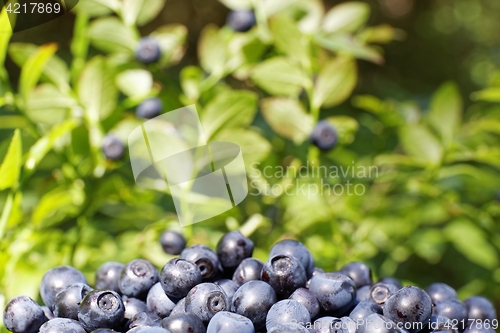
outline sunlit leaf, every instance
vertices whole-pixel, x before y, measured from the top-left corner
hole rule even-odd
[[[351,1],[342,3],[332,8],[325,16],[322,27],[324,31],[329,33],[334,32],[354,32],[364,25],[368,19],[370,14],[370,8],[367,3],[355,1]]]
[[[338,57],[331,61],[323,68],[318,76],[317,81],[315,85],[313,99],[313,106],[318,107],[322,106],[331,107],[341,103],[350,96],[357,83],[357,67],[354,59]]]
[[[18,184],[21,166],[22,154],[22,147],[20,130],[16,129],[13,137],[10,144],[6,155],[0,167],[0,191],[8,188],[15,188]]]
[[[446,145],[448,145],[452,142],[454,134],[457,133],[461,123],[463,103],[456,84],[449,82],[442,85],[434,94],[431,101],[430,111],[428,117],[429,122],[438,132]]]

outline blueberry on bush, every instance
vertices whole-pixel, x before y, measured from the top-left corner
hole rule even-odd
[[[210,321],[207,328],[207,333],[232,333],[236,332],[241,333],[255,333],[253,323],[247,318],[238,314],[226,311],[221,311],[216,314]]]
[[[241,32],[245,32],[250,30],[256,23],[256,18],[254,12],[250,10],[238,10],[236,11],[231,11],[228,15],[226,21],[227,25],[236,31]]]
[[[428,294],[423,290],[417,287],[412,286],[408,286],[399,290],[386,301],[383,311],[384,316],[397,323],[419,323],[426,325],[432,314],[432,301]],[[418,331],[417,325],[413,325],[408,331],[412,333]]]
[[[5,327],[12,332],[17,333],[36,333],[39,329],[47,320],[43,311],[37,303],[27,296],[18,296],[9,301],[4,311],[3,320]]]
[[[168,317],[163,319],[160,326],[168,330],[172,333],[183,333],[187,332],[194,333],[205,333],[206,329],[202,321],[195,315],[191,313],[185,313],[183,314],[171,315]]]
[[[68,266],[60,266],[50,270],[46,272],[42,279],[40,287],[40,291],[41,297],[45,304],[49,309],[53,309],[54,299],[57,293],[71,285],[78,283],[88,284],[86,279],[82,273],[74,267]]]
[[[226,295],[222,289],[217,285],[213,283],[201,283],[190,290],[186,297],[186,311],[197,315],[204,323],[208,323],[213,316],[218,312],[228,310],[230,305]]]
[[[152,119],[160,115],[162,110],[163,110],[163,105],[162,101],[158,98],[154,97],[155,98],[150,98],[145,100],[140,104],[139,105],[136,110],[136,115],[140,118],[148,119]]]
[[[119,288],[123,295],[140,299],[145,300],[148,292],[151,287],[158,282],[158,272],[154,266],[149,261],[142,259],[136,259],[127,264],[122,271],[119,282]]]
[[[94,290],[87,294],[87,295],[82,301],[78,315],[79,322],[88,332],[99,328],[111,328],[115,329],[119,328],[124,319],[125,307],[119,294],[113,291],[99,290]]]
[[[242,285],[236,292],[233,297],[231,311],[246,317],[252,321],[257,332],[265,326],[266,318],[267,313],[271,307],[277,300],[276,294],[273,288],[268,284],[262,281],[255,281],[250,281]]]
[[[119,284],[120,276],[122,271],[125,266],[124,264],[116,262],[106,262],[97,269],[95,280],[95,288],[98,289],[112,290],[116,292],[120,293]]]
[[[108,134],[103,138],[102,145],[102,150],[106,158],[113,161],[122,158],[125,153],[125,146],[123,142],[119,138],[112,134]]]
[[[279,299],[280,298],[287,298],[298,288],[304,287],[307,281],[306,273],[301,263],[295,258],[291,256],[281,255],[276,255],[265,263],[262,269],[261,276],[261,280],[268,283],[275,291]]]
[[[336,316],[346,313],[354,304],[356,300],[356,289],[354,281],[346,275],[338,273],[320,273],[313,277],[310,284],[309,290],[316,295],[323,309],[323,310]]]
[[[79,307],[82,300],[92,289],[92,288],[85,284],[81,283],[76,283],[62,290],[55,296],[53,312],[56,317],[63,318],[67,318],[77,320],[78,316]]]
[[[192,262],[182,259],[174,258],[167,263],[162,269],[160,273],[160,284],[167,296],[178,299],[185,297],[193,287],[202,282],[202,277],[201,272],[197,265]]]
[[[143,63],[148,64],[156,62],[160,59],[161,55],[161,49],[158,43],[154,38],[148,37],[142,37],[138,43],[135,53],[137,60]]]
[[[177,232],[169,230],[166,230],[161,234],[160,239],[160,243],[165,253],[173,255],[179,255],[183,251],[186,246],[186,241],[183,235]]]
[[[222,266],[225,270],[230,270],[234,271],[237,267],[243,260],[252,256],[254,248],[254,244],[251,240],[244,236],[238,231],[234,231],[227,233],[222,237],[218,243],[216,251],[219,259]]]
[[[82,326],[78,321],[72,319],[64,318],[55,318],[50,320],[43,324],[40,328],[39,333],[86,333],[85,329]]]
[[[313,144],[323,151],[327,151],[333,149],[337,145],[338,139],[338,135],[336,130],[327,120],[322,120],[317,123],[311,134],[310,139]]]
[[[180,253],[180,258],[195,263],[198,267],[201,273],[202,278],[205,282],[217,275],[220,269],[220,263],[216,253],[211,249],[207,246],[203,245],[195,245],[186,248]]]

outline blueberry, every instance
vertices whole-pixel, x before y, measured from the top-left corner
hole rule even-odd
[[[233,232],[226,233],[220,240],[217,246],[216,252],[223,268],[226,270],[234,271],[243,260],[252,256],[254,248],[254,244],[251,240],[244,236],[238,231],[231,231]]]
[[[390,284],[391,284],[397,287],[397,290],[401,289],[403,287],[400,281],[397,279],[393,277],[385,277],[378,281],[383,283]]]
[[[141,300],[135,298],[124,296],[123,295],[122,299],[125,309],[124,317],[125,319],[129,319],[133,318],[136,314],[147,311],[147,307],[145,302]]]
[[[394,294],[399,290],[395,285],[378,282],[371,287],[370,292],[370,300],[382,306],[383,306],[390,296]]]
[[[457,323],[453,323],[449,318],[441,316],[431,316],[431,317],[428,324],[427,325],[421,332],[426,333],[436,332],[445,333],[458,333],[457,326],[458,328]]]
[[[122,158],[125,153],[125,146],[123,142],[119,138],[112,134],[107,134],[102,141],[102,150],[106,158],[113,161]]]
[[[265,326],[266,318],[267,313],[271,307],[277,300],[276,294],[273,288],[268,284],[262,281],[255,281],[250,281],[242,285],[236,292],[233,297],[231,311],[246,317],[252,321],[257,332]]]
[[[323,120],[318,122],[315,127],[310,137],[311,142],[321,150],[326,151],[333,149],[337,145],[338,139],[338,135],[336,129],[327,121]]]
[[[410,328],[406,331],[413,332],[417,332],[419,328],[415,327],[418,323],[426,325],[432,314],[432,301],[428,294],[423,290],[417,287],[412,286],[408,286],[399,290],[386,301],[383,311],[384,316],[385,316],[397,323],[411,323]]]
[[[45,304],[49,309],[53,309],[54,299],[57,293],[71,285],[78,283],[83,283],[88,285],[87,280],[81,272],[74,268],[70,266],[60,266],[50,270],[46,272],[42,279],[40,287],[40,291],[41,297]]]
[[[337,316],[346,313],[355,304],[356,298],[356,289],[354,281],[347,276],[339,273],[320,273],[312,278],[309,289],[316,295],[323,309],[327,312]]]
[[[27,296],[18,296],[9,301],[4,311],[3,320],[5,327],[9,330],[15,333],[36,333],[39,329],[47,320],[43,310],[37,303]]]
[[[153,313],[147,312],[140,312],[136,314],[129,320],[128,327],[131,328],[146,326],[149,327],[160,326],[160,325],[162,318],[159,317]]]
[[[317,319],[311,326],[312,326],[309,331],[311,333],[355,333],[357,327],[355,322],[348,317],[337,318],[335,317],[326,316]]]
[[[145,100],[137,107],[136,112],[137,117],[147,119],[152,119],[160,115],[162,110],[163,110],[163,105],[162,101],[158,98],[154,97],[156,98],[150,98]],[[174,253],[176,254],[180,254],[180,250],[179,253]],[[184,245],[185,247],[185,242]]]
[[[263,267],[263,263],[260,260],[252,258],[247,258],[242,261],[235,271],[233,275],[232,280],[241,286],[247,282],[254,280],[260,280],[261,276],[261,272]]]
[[[468,316],[469,320],[473,319],[474,320],[483,320],[483,321],[487,320],[491,321],[497,318],[496,310],[491,302],[487,299],[483,297],[479,296],[472,296],[465,300],[464,302],[468,310]]]
[[[357,322],[362,321],[367,317],[372,314],[376,313],[377,314],[382,314],[382,308],[377,304],[371,301],[360,301],[356,306],[350,313],[349,316],[352,319]]]
[[[149,291],[147,298],[147,311],[154,313],[162,318],[169,316],[176,304],[166,295],[160,283],[156,283]]]
[[[467,308],[464,303],[456,299],[451,299],[437,302],[433,308],[433,315],[446,317],[454,322],[463,323],[467,322],[468,316],[468,312]],[[461,331],[465,328],[460,323]]]
[[[183,333],[187,332],[192,333],[205,333],[206,329],[201,319],[197,316],[191,313],[180,314],[172,315],[162,320],[161,325],[163,328],[167,329],[172,333]],[[242,331],[238,333],[243,333]]]
[[[276,255],[264,264],[261,274],[261,280],[268,283],[272,286],[279,298],[287,298],[298,288],[305,287],[307,280],[307,276],[303,266],[297,259],[291,256],[281,255]]]
[[[396,324],[388,318],[379,314],[370,314],[358,327],[357,333],[399,333]]]
[[[273,328],[267,332],[269,333],[309,333],[309,330],[302,326],[295,323],[286,323],[271,327]]]
[[[228,15],[226,21],[227,25],[236,31],[241,32],[246,32],[250,30],[256,23],[256,18],[254,12],[250,10],[239,10],[237,11],[231,11]]]
[[[99,328],[109,328],[118,329],[124,319],[125,307],[119,294],[113,291],[99,290],[94,290],[87,294],[80,305],[80,308],[78,318],[81,324],[88,332]]]
[[[281,324],[289,323],[293,323],[298,325],[305,326],[310,322],[311,318],[308,310],[303,305],[298,302],[294,300],[287,299],[278,302],[273,305],[268,312],[266,318],[266,328],[269,332],[272,328]]]
[[[78,320],[78,313],[80,304],[82,300],[92,289],[92,288],[85,284],[81,283],[76,283],[62,290],[55,296],[54,303],[54,307],[53,312],[56,317],[73,319],[74,320]]]
[[[226,279],[222,279],[214,282],[216,284],[221,287],[226,294],[228,298],[229,302],[231,302],[233,296],[236,291],[239,287],[237,283],[232,280]]]
[[[274,245],[271,249],[269,259],[277,255],[285,255],[295,257],[302,265],[306,271],[308,278],[312,277],[312,274],[314,270],[314,258],[306,247],[301,243],[297,241],[293,240],[283,240]]]
[[[201,271],[195,263],[186,260],[174,258],[167,263],[162,269],[160,273],[160,282],[165,294],[172,298],[179,299],[185,297],[189,291],[196,285],[202,282],[202,278]]]
[[[72,319],[66,318],[55,318],[50,320],[43,324],[40,328],[39,333],[86,333],[85,329],[80,324],[78,321]]]
[[[342,267],[341,272],[342,273],[350,277],[355,283],[357,288],[372,284],[372,275],[370,267],[363,263],[359,262],[351,262]]]
[[[183,314],[187,313],[185,305],[186,299],[187,298],[183,298],[177,302],[176,305],[172,311],[170,315],[171,316],[177,315],[179,314]]]
[[[160,237],[160,243],[165,253],[173,255],[179,255],[183,251],[186,246],[186,241],[183,235],[175,231],[167,230],[162,233]]]
[[[222,311],[229,310],[230,305],[226,295],[222,289],[217,285],[213,283],[201,283],[190,290],[186,298],[186,311],[197,315],[203,322],[208,323],[213,316],[218,312]]]
[[[444,283],[434,283],[430,285],[429,285],[425,290],[431,298],[434,303],[437,303],[445,300],[456,299],[458,297],[456,292],[455,289]]]
[[[119,288],[123,295],[140,299],[145,300],[149,290],[152,286],[158,282],[158,272],[154,266],[149,261],[142,259],[136,259],[127,264],[122,271],[119,282]]]
[[[126,332],[131,333],[171,333],[170,331],[160,327],[154,327],[143,326],[139,327],[136,327]]]
[[[221,268],[219,260],[216,253],[211,249],[207,246],[203,245],[195,245],[186,248],[182,251],[180,255],[180,259],[188,260],[196,264],[200,270],[203,281],[209,281],[212,277],[216,276]]]
[[[47,319],[51,319],[55,318],[55,316],[51,310],[51,308],[50,310],[47,306],[43,306],[41,307]]]
[[[356,296],[358,301],[366,301],[370,300],[370,297],[371,285],[367,285],[357,289],[357,291]]]
[[[137,59],[138,60],[143,63],[148,64],[156,62],[160,59],[161,55],[161,49],[157,41],[150,37],[144,37],[140,39],[140,40],[136,48],[135,54]]]
[[[311,319],[316,318],[320,311],[320,305],[318,300],[314,293],[313,293],[307,289],[303,288],[299,288],[295,290],[289,298],[290,299],[297,301],[306,307],[310,315]]]
[[[112,290],[116,292],[120,293],[119,285],[119,281],[121,273],[125,265],[121,263],[115,262],[106,262],[98,268],[96,273],[95,284],[95,288],[98,289]]]
[[[241,333],[255,333],[254,327],[252,322],[247,318],[238,314],[233,313],[225,311],[221,311],[216,314],[210,321],[207,328],[207,333],[232,333],[236,332]]]

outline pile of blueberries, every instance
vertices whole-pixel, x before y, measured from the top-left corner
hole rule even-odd
[[[323,120],[318,123],[310,136],[310,142],[322,150],[327,151],[332,149],[336,146],[338,139],[337,131],[331,124]],[[162,52],[158,43],[153,37],[143,37],[137,45],[135,53],[136,59],[143,64],[150,64],[158,62],[161,58]],[[238,11],[232,11],[228,14],[226,22],[229,27],[235,31],[240,32],[248,32],[256,23],[256,18],[254,12],[250,10],[242,10]],[[111,161],[121,159],[125,153],[125,145],[123,141],[115,135],[107,134],[103,140],[101,148],[106,158]],[[160,115],[164,108],[162,101],[156,97],[146,99],[136,107],[136,117],[143,119],[152,119]]]
[[[403,286],[394,278],[386,278],[374,283],[370,268],[362,262],[352,262],[333,272],[326,272],[316,266],[312,255],[302,243],[292,240],[282,240],[271,248],[268,261],[264,263],[252,257],[254,246],[253,242],[238,231],[229,232],[221,238],[215,251],[204,245],[187,246],[182,234],[167,229],[159,239],[165,252],[175,256],[159,271],[148,261],[141,259],[134,260],[125,265],[117,262],[105,262],[96,272],[94,289],[90,286],[82,273],[71,266],[62,266],[51,269],[43,277],[40,288],[41,298],[45,305],[41,306],[27,296],[14,297],[7,305],[4,312],[4,325],[13,333],[106,333],[117,332],[140,333],[253,333],[257,332],[280,333],[425,333],[436,332],[493,333],[498,326],[495,308],[485,297],[473,296],[461,303],[454,289],[443,283],[433,283],[425,291],[415,286]]]

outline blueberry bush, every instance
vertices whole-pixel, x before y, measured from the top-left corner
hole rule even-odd
[[[256,244],[254,256],[266,262],[270,246],[283,238],[299,239],[311,250],[319,266],[331,271],[355,259],[370,263],[377,277],[394,275],[406,282],[424,286],[434,281],[447,281],[464,298],[474,294],[486,294],[498,304],[500,300],[500,271],[498,267],[500,244],[500,169],[500,84],[492,79],[491,86],[467,96],[450,80],[437,87],[428,104],[410,100],[380,97],[355,90],[362,83],[364,63],[384,66],[384,44],[404,39],[404,32],[386,24],[369,25],[370,5],[360,1],[347,1],[328,8],[320,0],[220,0],[231,11],[225,26],[205,25],[196,43],[197,62],[184,59],[190,37],[188,27],[178,24],[157,25],[146,37],[140,28],[153,21],[165,5],[164,0],[86,0],[75,7],[73,33],[69,47],[72,57],[60,57],[58,43],[35,45],[10,41],[10,34],[0,34],[0,305],[18,294],[39,298],[39,282],[46,270],[64,263],[79,268],[91,282],[95,271],[105,261],[127,262],[140,257],[161,268],[172,256],[164,253],[158,239],[165,228],[182,232],[191,244],[200,243],[214,247],[227,230],[239,230]],[[217,217],[181,229],[169,192],[146,190],[135,185],[126,148],[128,133],[150,117],[195,103],[208,140],[233,142],[241,146],[249,180],[249,195],[240,205]],[[19,80],[9,78],[9,64],[19,66]],[[5,11],[0,14],[2,29],[9,25]]]

